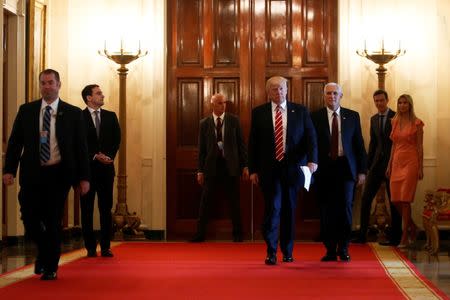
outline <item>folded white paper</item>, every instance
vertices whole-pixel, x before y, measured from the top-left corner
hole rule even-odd
[[[311,178],[312,174],[308,166],[301,166],[300,168],[304,175],[305,180],[304,183],[304,187],[308,192],[310,187],[311,182]]]

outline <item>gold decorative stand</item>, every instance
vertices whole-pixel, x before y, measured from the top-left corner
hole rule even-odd
[[[383,66],[386,64],[400,56],[405,54],[406,50],[402,50],[399,44],[399,48],[395,52],[391,52],[387,51],[384,47],[384,39],[381,44],[381,50],[369,52],[365,46],[364,50],[357,50],[356,52],[359,56],[364,57],[377,64],[378,64],[378,68],[376,69],[378,77],[378,88],[385,90],[385,77],[387,69]]]
[[[142,52],[139,44],[139,49],[136,53],[130,52],[125,52],[123,48],[123,44],[122,42],[120,52],[115,52],[109,53],[105,47],[103,51],[98,51],[99,54],[106,57],[121,66],[117,69],[120,81],[119,90],[119,119],[121,130],[121,142],[119,152],[118,165],[119,163],[117,179],[118,178],[117,188],[118,192],[118,199],[115,211],[113,214],[114,238],[116,240],[124,240],[124,232],[136,238],[144,238],[143,232],[138,231],[141,221],[140,217],[135,212],[131,215],[128,211],[127,203],[127,196],[126,153],[127,138],[126,134],[127,130],[126,121],[126,81],[129,69],[125,66],[143,56],[147,55],[148,51]]]
[[[373,62],[379,65],[377,69],[376,69],[378,77],[378,88],[384,90],[385,90],[385,77],[387,70],[384,66],[386,64],[400,56],[404,55],[406,51],[400,47],[394,52],[387,51],[384,47],[384,40],[381,41],[381,50],[369,52],[365,46],[363,50],[357,50],[356,52],[359,56],[364,57]],[[378,237],[379,241],[383,241],[386,239],[385,234],[385,229],[389,226],[391,226],[391,221],[386,204],[386,187],[384,182],[382,184],[376,195],[376,204],[374,213],[371,224],[378,230]]]

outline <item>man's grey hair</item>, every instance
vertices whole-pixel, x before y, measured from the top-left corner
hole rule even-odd
[[[329,82],[331,83],[327,83],[324,87],[323,92],[325,95],[325,91],[328,86],[333,86],[337,87],[337,88],[341,96],[343,93],[342,87],[338,84],[334,82]]]

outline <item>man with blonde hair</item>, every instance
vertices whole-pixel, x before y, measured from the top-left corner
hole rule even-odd
[[[266,91],[270,101],[253,109],[249,142],[249,170],[252,183],[260,186],[264,197],[265,207],[262,229],[267,248],[266,265],[275,265],[277,261],[278,238],[280,242],[280,248],[283,255],[283,262],[293,262],[293,251],[295,232],[295,214],[298,190],[304,185],[305,178],[300,167],[307,165],[312,174],[317,168],[317,149],[316,134],[307,109],[302,105],[287,101],[287,80],[279,76],[275,76],[266,81]]]

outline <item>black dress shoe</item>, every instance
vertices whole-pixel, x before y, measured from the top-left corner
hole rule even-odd
[[[56,280],[57,278],[57,273],[55,272],[44,272],[42,276],[41,275],[40,280]]]
[[[35,261],[34,270],[34,274],[39,275],[44,273],[45,271],[45,269],[41,262],[38,260]]]
[[[265,264],[268,265],[276,265],[277,261],[277,259],[276,255],[268,255],[265,260]]]
[[[283,260],[283,262],[287,262],[289,263],[294,261],[293,257],[291,256],[283,256],[282,262]]]
[[[351,259],[350,255],[347,253],[342,253],[344,254],[340,254],[339,257],[340,261],[349,262]]]
[[[194,237],[189,240],[189,242],[196,243],[204,242],[205,240],[204,236],[200,235],[195,235]]]
[[[337,261],[337,257],[338,256],[334,255],[327,254],[321,258],[321,260],[322,262]]]
[[[108,249],[104,250],[101,250],[101,256],[104,257],[112,257],[114,256],[111,250],[112,249]]]
[[[87,257],[97,257],[97,253],[95,249],[91,249],[93,250],[87,250]]]

